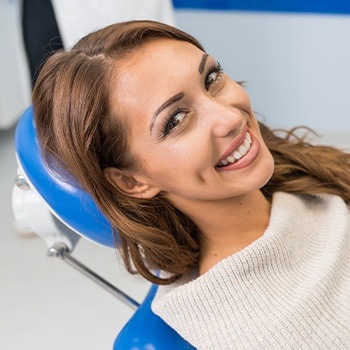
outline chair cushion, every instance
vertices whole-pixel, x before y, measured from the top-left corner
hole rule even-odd
[[[38,142],[34,118],[34,113],[31,105],[24,113],[18,123],[15,136],[15,144],[18,160],[28,179],[32,188],[39,194],[48,205],[51,212],[75,232],[98,243],[111,247],[115,247],[115,240],[113,234],[112,226],[100,210],[91,196],[72,181],[50,170],[45,163],[41,154],[41,150]]]

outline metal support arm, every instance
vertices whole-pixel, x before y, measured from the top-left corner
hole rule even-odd
[[[131,307],[131,308],[136,310],[139,306],[139,303],[130,297],[122,291],[116,287],[111,284],[93,271],[71,256],[68,247],[64,243],[60,242],[56,242],[48,249],[47,256],[60,258],[66,262],[66,263],[74,268],[95,282],[113,295],[120,300]]]

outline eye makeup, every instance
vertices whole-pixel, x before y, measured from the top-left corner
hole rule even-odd
[[[164,139],[173,132],[180,128],[182,124],[190,112],[188,108],[182,108],[177,106],[175,110],[167,116],[161,124],[160,127],[161,132],[160,139]],[[211,64],[208,68],[203,83],[205,90],[209,91],[211,87],[218,82],[222,74],[222,69],[220,63],[216,62],[215,64]]]

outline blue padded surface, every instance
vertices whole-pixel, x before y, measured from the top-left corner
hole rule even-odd
[[[114,345],[113,350],[195,350],[195,348],[182,338],[159,317],[152,312],[151,308],[151,304],[157,289],[157,285],[153,285],[141,306],[138,309],[116,338]]]
[[[18,158],[26,175],[37,191],[50,207],[61,219],[66,224],[78,233],[98,243],[111,247],[115,246],[112,228],[110,224],[97,206],[92,197],[80,188],[60,178],[49,170],[44,164],[38,142],[34,120],[33,108],[29,107],[24,113],[18,123],[15,136],[15,145]]]

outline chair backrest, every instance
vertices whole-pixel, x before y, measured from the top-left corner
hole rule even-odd
[[[91,196],[67,178],[58,173],[57,169],[53,172],[48,168],[43,160],[37,137],[33,110],[30,106],[24,113],[17,126],[15,138],[15,143],[18,160],[31,186],[49,207],[50,211],[62,222],[78,234],[101,244],[111,247],[115,246],[111,225],[99,209]],[[190,350],[194,349],[159,317],[152,312],[151,303],[158,287],[154,285],[141,305],[116,338],[114,345],[114,350]]]
[[[48,205],[52,213],[71,229],[77,233],[100,244],[112,247],[116,246],[111,226],[90,195],[70,181],[57,173],[50,170],[45,164],[42,157],[40,147],[38,143],[34,118],[33,108],[29,107],[24,113],[17,126],[15,137],[15,144],[18,160],[26,175],[35,190]]]

